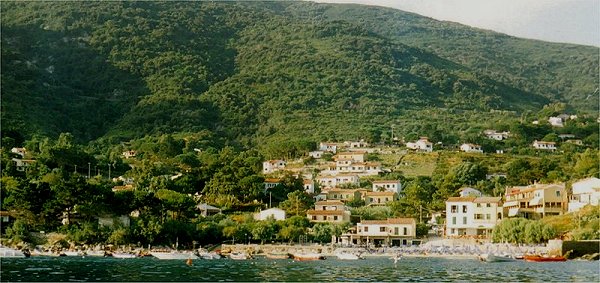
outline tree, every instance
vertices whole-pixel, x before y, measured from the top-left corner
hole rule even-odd
[[[284,201],[279,204],[279,207],[286,211],[286,215],[305,215],[307,210],[314,204],[314,199],[304,191],[294,191],[289,193],[288,194],[288,198]]]

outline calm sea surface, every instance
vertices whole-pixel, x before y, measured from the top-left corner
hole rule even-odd
[[[193,266],[187,266],[183,260],[160,260],[153,258],[142,258],[128,259],[81,257],[34,257],[23,259],[1,259],[0,273],[2,282],[27,281],[49,281],[53,282],[76,281],[232,281],[309,281],[314,282],[333,281],[468,281],[503,282],[507,281],[600,282],[600,267],[598,262],[574,261],[551,263],[533,263],[520,261],[504,263],[484,263],[474,260],[456,260],[433,258],[404,258],[395,265],[392,259],[382,257],[356,261],[343,261],[335,259],[307,262],[295,262],[291,260],[273,260],[261,258],[253,260],[237,261],[228,259],[214,260],[195,260]]]

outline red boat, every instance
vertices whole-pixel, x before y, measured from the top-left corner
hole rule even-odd
[[[524,258],[524,260],[531,262],[559,262],[566,261],[566,258],[565,258],[561,256],[550,256],[530,255],[526,255],[522,258]]]

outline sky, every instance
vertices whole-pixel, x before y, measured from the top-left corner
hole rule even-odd
[[[519,37],[555,42],[561,42],[587,45],[600,46],[600,0],[312,0],[316,2],[339,3],[352,3],[390,7],[419,14],[436,19],[456,22],[471,26],[495,31]]]

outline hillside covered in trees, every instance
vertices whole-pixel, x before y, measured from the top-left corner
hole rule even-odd
[[[560,111],[579,114],[594,113],[598,104],[598,48],[527,40],[435,20],[396,10],[355,5],[333,5],[291,1],[287,2],[79,2],[75,3],[5,2],[2,6],[2,134],[18,139],[39,134],[56,138],[62,132],[71,132],[77,142],[97,141],[101,144],[114,144],[144,137],[174,134],[207,145],[230,145],[251,148],[267,141],[274,143],[290,140],[331,140],[362,137],[376,142],[390,137],[389,128],[395,127],[397,135],[444,133],[438,140],[453,141],[502,121],[528,120],[547,104],[562,105]]]

